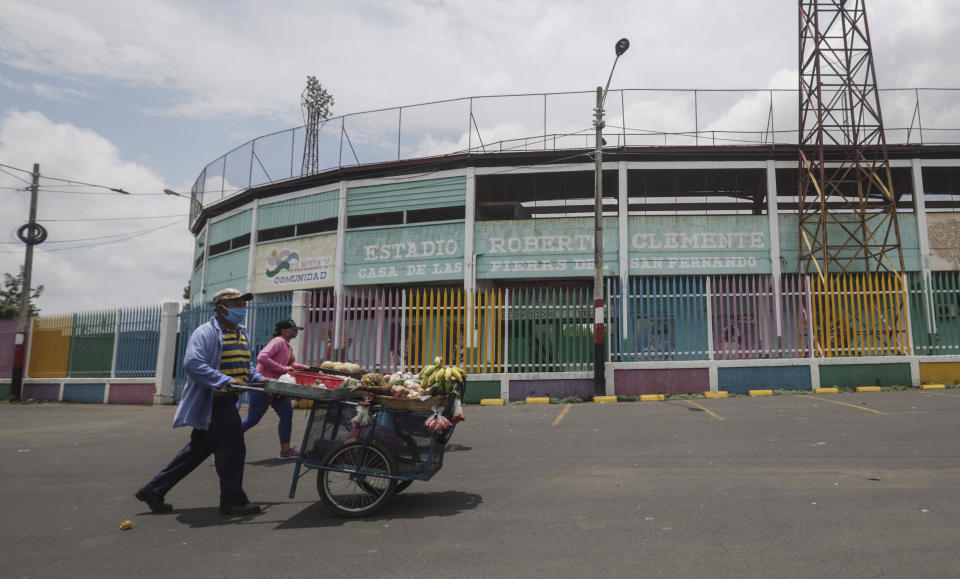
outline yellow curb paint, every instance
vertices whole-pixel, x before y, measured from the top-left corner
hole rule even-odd
[[[617,396],[595,396],[593,401],[596,403],[615,403],[618,401]]]
[[[641,395],[640,397],[641,401],[664,401],[664,394],[649,394],[647,395]]]
[[[486,399],[481,399],[480,403],[482,407],[483,406],[501,406],[505,403],[504,399],[498,398],[495,399],[491,398]]]
[[[696,402],[691,400],[685,401],[690,405],[703,411],[713,418],[720,421],[725,421],[725,418],[722,417],[708,409],[702,405]]]
[[[728,391],[717,391],[715,392],[709,391],[704,393],[705,398],[711,399],[722,398],[728,398]]]
[[[768,389],[764,390],[765,389],[760,389],[756,390],[749,390],[749,397],[766,396],[773,396],[773,391]]]
[[[570,410],[572,404],[568,403],[554,421],[551,426],[556,426],[560,423]]]
[[[549,404],[550,402],[549,397],[527,397],[525,401],[528,404]]]
[[[818,394],[833,393],[835,394],[839,392],[838,388],[815,388],[813,391]]]
[[[877,414],[882,415],[887,415],[888,413],[865,407],[852,404],[840,401],[817,397],[817,396],[810,395],[803,398],[805,398],[829,402],[835,404],[846,406],[852,408]]]
[[[932,390],[945,389],[945,385],[941,384],[924,384],[926,385],[921,385],[921,390]]]
[[[880,392],[882,387],[877,386],[861,386],[855,388],[856,392]]]

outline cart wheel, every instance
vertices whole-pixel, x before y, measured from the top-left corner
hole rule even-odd
[[[409,480],[400,480],[396,481],[396,487],[395,494],[401,492],[407,488],[412,484],[413,480],[411,479]]]
[[[355,471],[355,474],[328,470],[319,470],[317,482],[318,492],[325,505],[335,514],[342,517],[351,518],[369,515],[380,509],[396,492],[396,480],[377,476],[368,476],[363,473],[372,473],[386,475],[394,475],[397,470],[393,455],[377,443],[364,443],[360,441],[350,441],[332,451],[323,461],[323,466]]]

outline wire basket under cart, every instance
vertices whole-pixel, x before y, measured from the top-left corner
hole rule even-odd
[[[321,499],[332,512],[343,517],[358,517],[372,514],[378,510],[395,494],[405,489],[414,481],[428,481],[442,468],[444,451],[456,425],[451,424],[443,433],[431,433],[424,424],[433,412],[413,412],[388,408],[375,403],[367,406],[372,421],[371,425],[359,428],[352,421],[365,403],[346,400],[333,400],[311,409],[306,430],[293,476],[289,497],[294,498],[299,479],[311,469],[317,470],[317,488]],[[446,398],[443,413],[449,419],[455,399],[463,395],[463,384],[458,384],[451,395]]]

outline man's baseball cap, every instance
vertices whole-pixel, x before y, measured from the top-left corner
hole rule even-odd
[[[241,299],[245,301],[253,301],[253,294],[249,292],[245,293],[241,293],[239,290],[231,288],[227,288],[219,291],[213,296],[212,303],[217,306],[221,302],[230,300]]]
[[[304,328],[297,325],[293,319],[285,319],[276,323],[276,328],[279,330],[287,329],[288,330],[303,330]]]

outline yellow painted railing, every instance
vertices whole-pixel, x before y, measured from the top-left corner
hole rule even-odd
[[[408,293],[405,344],[406,366],[416,373],[437,356],[443,356],[445,364],[455,364],[463,367],[472,373],[503,372],[503,292],[499,290],[490,290],[467,293],[458,289],[443,289],[412,290]]]
[[[831,274],[822,279],[818,276],[811,276],[811,302],[816,355],[825,357],[854,356],[896,355],[909,354],[910,347],[906,316],[906,296],[903,278],[895,274],[874,273],[870,274]]]
[[[34,320],[31,337],[30,354],[27,376],[33,378],[67,377],[72,326],[72,314],[63,315],[38,318]]]

